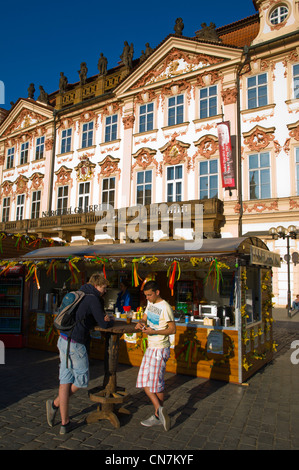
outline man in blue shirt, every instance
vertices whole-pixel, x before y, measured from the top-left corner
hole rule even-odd
[[[120,286],[121,290],[118,294],[117,300],[116,303],[116,307],[120,313],[124,313],[123,307],[126,306],[131,306],[131,296],[128,290],[128,286],[129,286],[128,282],[125,280],[120,281]]]

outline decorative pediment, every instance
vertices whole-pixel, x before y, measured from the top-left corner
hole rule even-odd
[[[30,111],[26,109],[23,109],[20,113],[16,119],[6,130],[4,134],[4,135],[8,135],[19,131],[22,131],[27,128],[31,126],[39,123],[43,121],[47,120],[47,118],[34,112]]]
[[[176,48],[173,48],[161,62],[160,62],[150,70],[145,73],[132,88],[139,88],[162,81],[179,77],[183,78],[185,74],[202,69],[211,65],[214,65],[224,61],[226,59],[202,53],[187,52]]]
[[[118,174],[120,175],[121,170],[118,168],[118,164],[120,160],[120,159],[112,157],[111,155],[107,155],[104,159],[103,161],[98,163],[101,168],[101,174],[99,174],[103,177],[109,177],[113,174],[119,173]]]
[[[197,147],[197,151],[196,156],[199,155],[205,158],[210,159],[210,157],[214,154],[215,154],[218,149],[218,138],[213,135],[205,135],[193,143]]]
[[[26,195],[28,191],[28,187],[27,187],[29,179],[23,175],[20,175],[15,182],[16,188],[16,193],[19,194],[26,193]]]
[[[74,168],[77,173],[77,181],[86,181],[92,179],[93,175],[93,171],[96,165],[90,161],[87,157],[83,158],[82,159],[78,165]]]
[[[68,168],[63,165],[55,172],[56,177],[57,175],[57,179],[55,185],[55,186],[62,185],[66,185],[71,184],[71,187],[73,182],[71,175],[72,171],[73,170]]]
[[[13,188],[13,182],[6,180],[1,185],[1,200],[3,197],[7,197],[11,195],[12,195],[13,191],[12,186]]]
[[[36,190],[40,189],[43,185],[43,183],[44,175],[38,172],[34,172],[29,178],[30,179],[32,183],[31,184],[31,188],[35,190]]]
[[[289,134],[291,138],[293,138],[297,141],[299,141],[299,121],[295,122],[297,123],[291,124],[290,124],[287,126],[289,130]]]
[[[188,157],[187,150],[191,145],[186,143],[176,140],[177,134],[175,133],[172,137],[170,141],[161,148],[159,149],[163,156],[163,164],[172,165],[178,165],[176,164],[187,162],[189,169],[190,162],[190,158]]]
[[[154,157],[157,152],[156,150],[144,147],[144,148],[139,149],[136,153],[132,155],[135,160],[134,164],[132,166],[132,171],[135,167],[139,167],[138,166],[144,170],[150,166],[152,164],[154,164],[157,170],[159,165],[155,158]]]
[[[275,137],[274,133],[275,129],[274,127],[266,129],[260,126],[255,126],[252,130],[248,132],[243,134],[244,138],[244,143],[249,147],[251,151],[259,151],[267,147],[269,143],[273,141]]]

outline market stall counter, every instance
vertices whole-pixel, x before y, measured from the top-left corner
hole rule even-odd
[[[150,279],[155,279],[161,287],[161,296],[172,306],[176,323],[176,333],[171,339],[171,356],[167,363],[167,370],[174,373],[217,379],[237,383],[243,383],[254,373],[272,359],[275,348],[272,331],[272,267],[280,267],[280,256],[269,251],[265,243],[257,237],[244,238],[204,239],[200,248],[182,240],[151,243],[135,243],[60,247],[36,250],[25,257],[38,267],[41,262],[46,263],[37,270],[41,276],[43,270],[49,272],[49,263],[70,267],[73,278],[76,272],[78,277],[103,269],[113,288],[116,292],[122,275],[131,280],[135,302],[134,311],[140,306],[145,307],[145,298],[143,292],[144,283]],[[123,333],[119,341],[119,362],[139,367],[147,344],[147,337],[141,332]],[[104,359],[105,353],[104,340],[102,332],[93,332],[90,350],[90,357]],[[68,289],[74,289],[75,282]],[[76,283],[78,289],[81,283]]]

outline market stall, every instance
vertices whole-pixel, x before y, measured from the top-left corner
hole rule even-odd
[[[18,233],[12,233],[0,232],[0,340],[3,341],[6,348],[21,348],[26,345],[26,341],[29,320],[27,315],[29,303],[29,283],[25,282],[28,274],[26,262],[20,264],[21,257],[38,248],[45,247],[62,245],[62,243],[49,238],[41,238],[30,235],[26,235]]]
[[[156,278],[161,288],[161,296],[170,303],[174,311],[177,328],[176,334],[172,339],[171,356],[167,364],[167,370],[176,373],[217,379],[237,383],[242,383],[271,359],[275,346],[272,333],[272,279],[271,268],[280,264],[280,256],[270,252],[265,244],[258,237],[245,238],[204,239],[201,247],[196,249],[194,244],[180,240],[155,243],[141,243],[54,247],[40,249],[25,256],[23,261],[30,264],[37,279],[31,278],[31,330],[27,345],[40,348],[43,340],[44,347],[56,349],[56,333],[50,324],[55,313],[56,304],[52,306],[52,312],[43,311],[39,300],[56,289],[60,297],[65,291],[80,287],[82,283],[87,281],[92,272],[103,270],[111,285],[106,302],[106,308],[112,310],[120,279],[125,278],[131,281],[132,305],[134,312],[146,305],[142,287],[147,279]],[[147,343],[146,338],[140,332],[122,336],[119,349],[119,362],[139,366]],[[94,332],[90,350],[91,357],[103,359],[104,343],[99,334]]]

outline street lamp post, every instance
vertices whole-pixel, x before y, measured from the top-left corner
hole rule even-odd
[[[269,229],[269,233],[274,240],[279,238],[286,239],[287,243],[287,287],[288,285],[287,294],[287,302],[288,306],[287,310],[289,318],[291,315],[290,311],[291,309],[291,298],[290,275],[290,238],[296,239],[298,234],[299,234],[299,230],[295,226],[291,225],[287,229],[282,226],[278,226],[277,228],[273,227]]]

